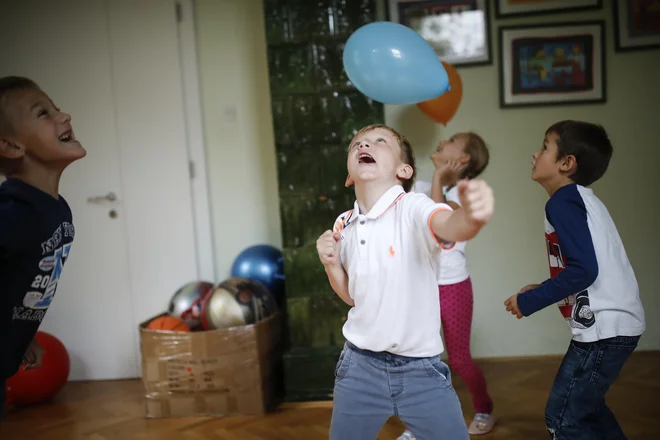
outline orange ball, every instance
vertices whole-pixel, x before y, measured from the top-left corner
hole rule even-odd
[[[189,326],[181,319],[176,317],[170,316],[161,316],[156,318],[149,322],[147,328],[153,330],[169,331],[186,332],[190,332],[191,330]]]

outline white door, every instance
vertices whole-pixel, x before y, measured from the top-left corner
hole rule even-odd
[[[68,348],[72,359],[72,380],[84,380],[136,377],[140,375],[138,323],[166,309],[170,296],[181,284],[197,278],[194,227],[177,25],[174,1],[162,0],[26,0],[0,3],[0,42],[0,76],[17,75],[30,77],[37,82],[59,107],[71,114],[74,131],[88,152],[87,157],[65,170],[60,190],[73,209],[76,237],[56,295],[41,328],[58,336]]]

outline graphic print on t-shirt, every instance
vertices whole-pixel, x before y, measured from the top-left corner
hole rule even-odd
[[[569,322],[570,326],[574,328],[585,329],[594,325],[595,321],[595,317],[590,307],[588,292],[589,291],[585,290],[574,295],[572,295],[558,302],[559,309],[563,317]],[[566,261],[561,249],[557,235],[551,226],[547,223],[546,228],[546,239],[548,255],[548,259],[551,277],[555,277],[565,269],[566,265]]]
[[[42,321],[46,311],[50,305],[55,294],[64,264],[67,260],[75,233],[74,225],[64,221],[55,231],[51,237],[41,244],[42,257],[38,265],[38,273],[34,278],[24,297],[22,306],[13,307],[13,320],[34,321]]]

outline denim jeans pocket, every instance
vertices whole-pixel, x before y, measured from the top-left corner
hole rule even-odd
[[[588,352],[590,348],[593,343],[585,343],[573,340],[572,340],[570,344],[570,347],[572,351],[579,355],[583,355]]]
[[[450,372],[448,367],[438,358],[433,358],[423,358],[422,363],[427,373],[431,378],[436,380],[445,387],[452,388]]]
[[[352,351],[346,346],[342,351],[337,362],[335,369],[335,376],[336,380],[342,380],[346,375],[351,361]]]
[[[603,344],[599,346],[595,364],[589,381],[603,391],[607,391],[611,385],[617,378],[624,365],[635,348],[635,344],[625,345],[619,345],[615,343],[613,344]]]

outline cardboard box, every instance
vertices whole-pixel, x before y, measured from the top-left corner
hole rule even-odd
[[[140,325],[142,364],[142,379],[145,389],[146,418],[245,415],[262,415],[274,409],[284,400],[284,389],[281,326],[281,315],[279,313],[255,324],[218,330],[194,332],[170,332],[147,329],[148,321]]]

